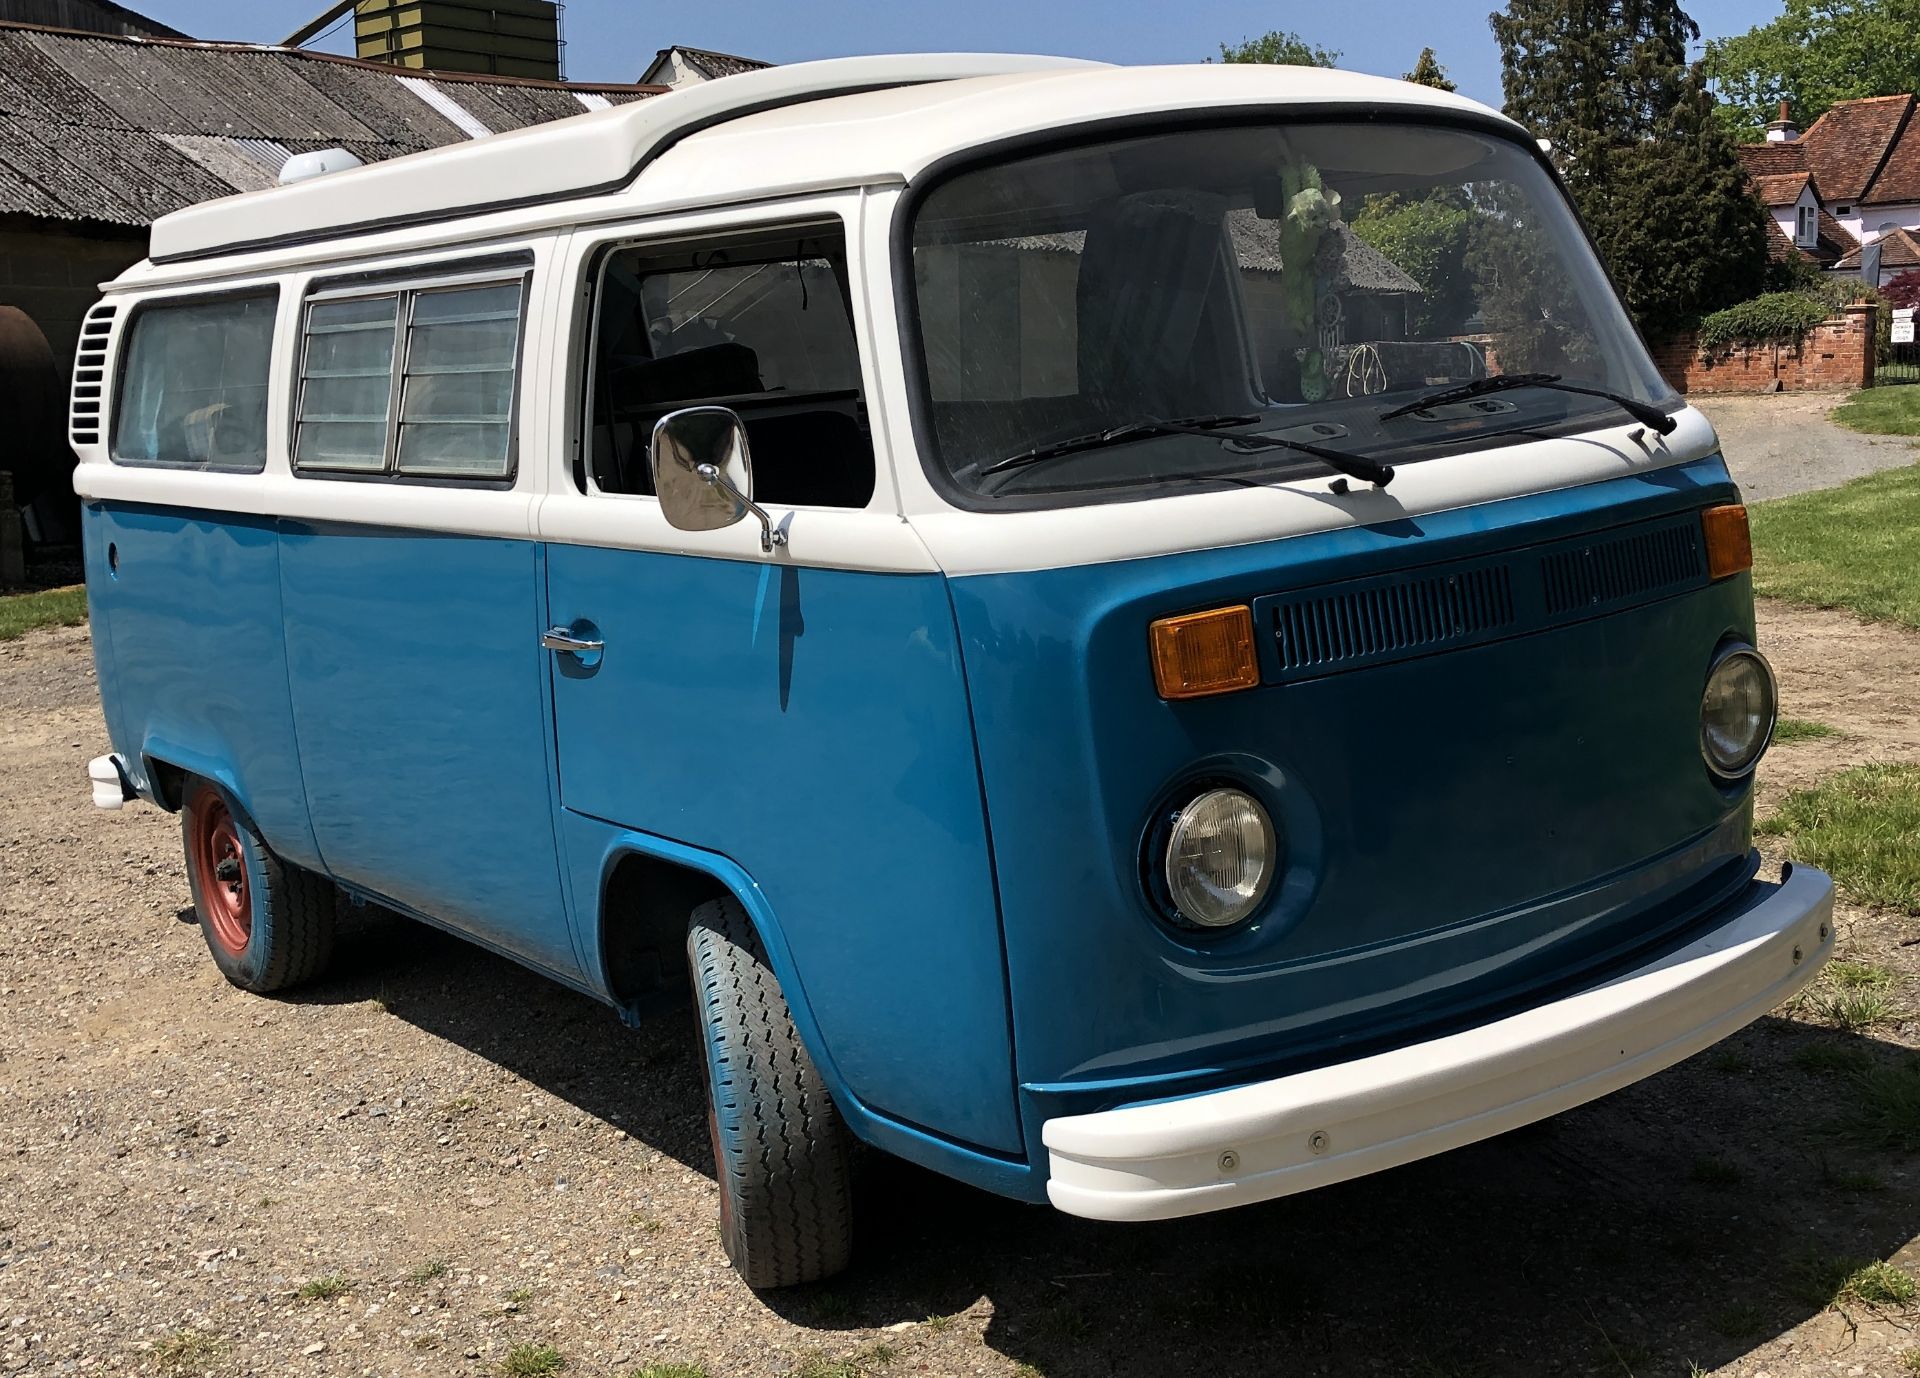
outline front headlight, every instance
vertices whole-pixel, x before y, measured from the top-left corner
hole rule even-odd
[[[1777,696],[1773,673],[1764,658],[1752,648],[1738,647],[1725,652],[1713,665],[1703,695],[1701,707],[1701,747],[1709,766],[1720,776],[1737,779],[1751,772],[1770,741],[1776,720]]]
[[[1180,919],[1199,927],[1220,928],[1236,924],[1253,913],[1264,898],[1274,873],[1277,849],[1275,830],[1266,812],[1255,798],[1235,788],[1208,789],[1179,810],[1168,829],[1164,873],[1169,895]]]

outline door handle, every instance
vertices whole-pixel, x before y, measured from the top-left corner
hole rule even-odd
[[[602,639],[576,636],[568,628],[555,626],[540,634],[540,644],[544,649],[578,655],[596,654],[604,650],[604,643]]]

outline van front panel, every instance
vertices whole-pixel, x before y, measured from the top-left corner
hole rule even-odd
[[[1717,645],[1753,636],[1747,578],[1708,584],[1704,574],[1529,631],[1317,673],[1283,665],[1273,608],[1301,590],[1396,572],[1413,581],[1475,560],[1613,529],[1661,531],[1735,492],[1715,458],[1663,472],[1406,521],[1272,543],[1094,567],[953,579],[996,847],[1023,1084],[1097,1103],[1162,1094],[1405,1037],[1591,972],[1686,925],[1749,879],[1749,792],[1716,784],[1699,755],[1699,697]],[[1175,930],[1149,899],[1151,823],[1184,786],[1215,780],[1249,789],[1265,802],[1278,830],[1282,866],[1264,910],[1247,925],[1215,934]],[[1266,682],[1259,688],[1186,702],[1161,701],[1148,663],[1148,623],[1160,617],[1244,602],[1260,611]]]

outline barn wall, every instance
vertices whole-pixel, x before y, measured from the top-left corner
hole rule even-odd
[[[146,255],[146,231],[131,229],[86,234],[40,222],[0,222],[0,303],[20,308],[39,325],[48,338],[65,384],[84,313],[100,297],[99,284],[116,276]]]

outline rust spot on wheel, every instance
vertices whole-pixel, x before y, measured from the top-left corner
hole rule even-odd
[[[249,879],[239,826],[224,798],[211,788],[202,790],[194,808],[191,852],[205,917],[214,940],[223,952],[235,959],[243,955],[250,943],[252,915]]]

